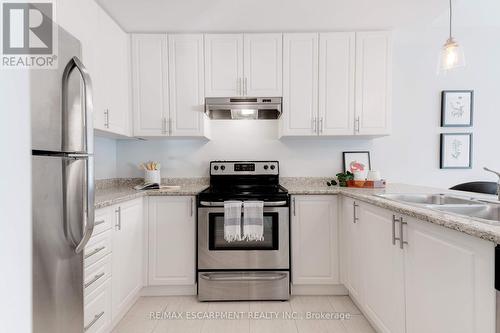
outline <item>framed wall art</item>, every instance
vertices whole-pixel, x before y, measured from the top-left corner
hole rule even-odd
[[[473,90],[451,90],[447,91],[442,91],[441,112],[441,127],[469,127],[473,125],[473,116],[474,94]]]
[[[357,151],[355,152],[343,152],[344,172],[349,171],[353,173],[359,172],[366,178],[369,170],[371,169],[370,152],[366,151]]]
[[[472,153],[473,133],[442,133],[441,138],[440,169],[468,169],[472,168]]]

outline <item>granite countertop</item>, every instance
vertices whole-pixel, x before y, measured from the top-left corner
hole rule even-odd
[[[136,190],[132,187],[140,183],[140,179],[120,180],[117,179],[101,181],[96,181],[95,209],[99,209],[122,202],[145,196],[194,196],[196,195],[208,187],[208,181],[204,178],[191,178],[181,179],[162,179],[162,183],[168,185],[179,185],[180,189],[168,190]]]
[[[371,189],[343,188],[336,186],[328,187],[326,184],[327,178],[309,177],[311,178],[281,178],[280,183],[288,190],[291,195],[328,195],[341,194],[362,201],[405,215],[452,229],[489,241],[500,244],[500,226],[490,224],[471,218],[444,212],[440,212],[421,206],[394,201],[376,196],[377,194],[392,193],[449,193],[461,196],[478,198],[498,202],[496,196],[439,189],[435,188],[402,184],[388,184],[386,189]],[[125,201],[148,195],[153,196],[180,196],[184,195],[191,196],[196,195],[208,187],[208,180],[204,178],[180,179],[161,180],[166,184],[181,185],[180,189],[167,191],[155,190],[137,191],[132,188],[139,180],[119,180],[107,181],[96,186],[95,207],[97,209],[116,204]]]

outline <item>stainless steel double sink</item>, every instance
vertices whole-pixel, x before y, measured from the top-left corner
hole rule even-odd
[[[491,224],[500,225],[500,204],[483,201],[479,199],[463,197],[457,195],[447,194],[380,194],[379,197],[400,202],[421,206],[438,211],[465,216],[480,220],[482,222]]]

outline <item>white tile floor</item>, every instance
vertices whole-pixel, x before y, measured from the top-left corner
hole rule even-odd
[[[348,296],[295,296],[288,302],[198,302],[194,296],[183,296],[181,297],[141,297],[134,305],[114,330],[113,333],[217,333],[251,333],[300,333],[376,333]],[[346,320],[326,319],[283,319],[283,313],[294,314],[298,316],[306,316],[307,312],[324,313],[351,313],[351,318]],[[188,312],[193,313],[208,314],[212,312],[227,313],[242,312],[243,316],[238,319],[198,319],[186,318]],[[183,319],[169,319],[163,318],[151,319],[151,312],[169,313],[176,312],[182,314]],[[248,319],[249,313],[256,313],[260,315],[275,313],[278,319]]]

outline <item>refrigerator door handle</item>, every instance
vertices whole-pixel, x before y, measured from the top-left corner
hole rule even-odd
[[[74,56],[67,64],[64,70],[62,80],[62,116],[63,122],[62,126],[63,136],[63,140],[62,147],[64,151],[68,145],[66,141],[68,137],[67,133],[70,129],[68,125],[68,117],[69,117],[67,108],[68,104],[69,77],[75,68],[79,71],[83,81],[84,107],[83,126],[83,152],[89,154],[93,154],[93,109],[92,84],[90,76],[88,72],[78,57]]]
[[[94,169],[93,156],[80,154],[67,154],[64,158],[67,160],[80,161],[84,161],[85,165],[85,168],[83,184],[83,209],[81,217],[83,233],[82,239],[77,242],[71,238],[70,240],[73,244],[75,248],[75,253],[81,253],[84,249],[90,238],[91,238],[95,223],[94,212]],[[65,195],[63,196],[65,201],[63,206],[68,210],[68,194],[72,187],[68,183],[65,177],[64,183],[65,188],[64,189]],[[65,212],[65,224],[67,229],[70,230],[69,226],[70,220],[69,216]],[[72,232],[67,232],[72,237]],[[64,174],[66,174],[65,170]]]

